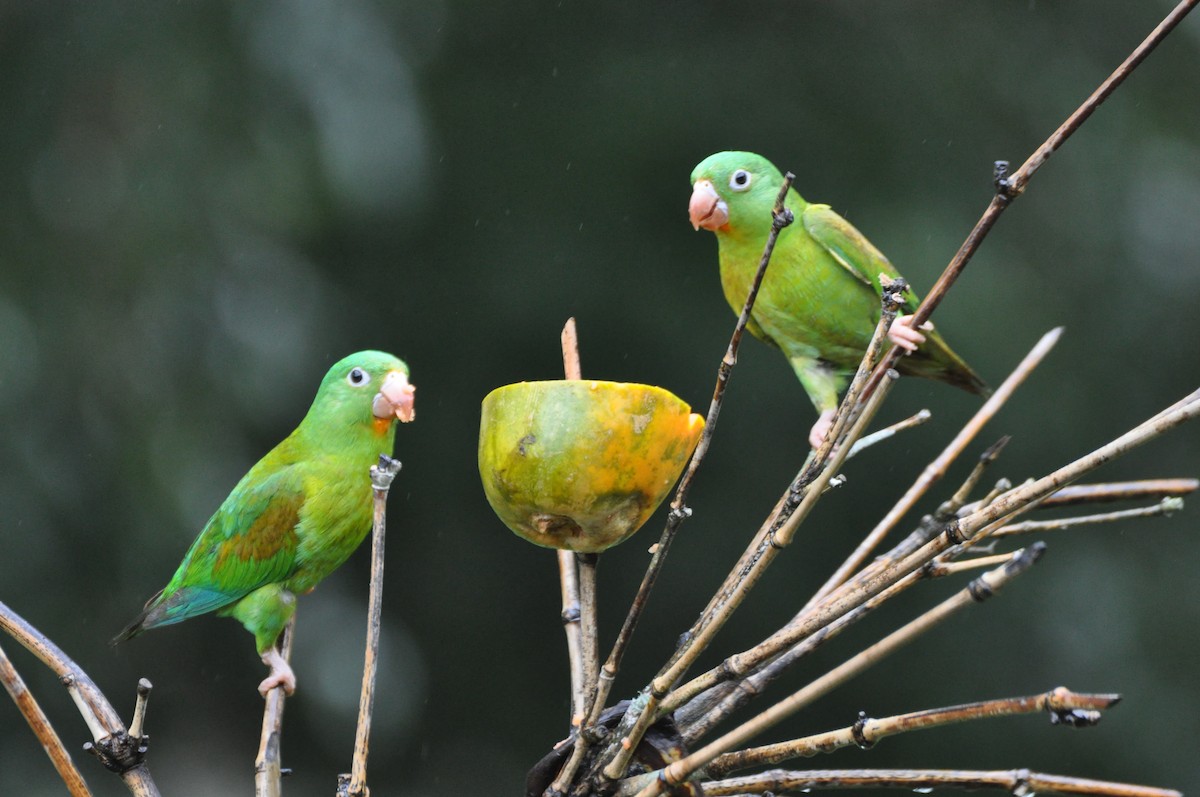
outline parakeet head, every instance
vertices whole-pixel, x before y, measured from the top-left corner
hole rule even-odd
[[[705,228],[714,232],[728,228],[745,229],[751,224],[760,224],[765,228],[771,224],[770,212],[783,181],[782,175],[774,165],[760,155],[747,152],[727,151],[711,155],[696,166],[691,175],[693,191],[689,205],[689,217],[695,229]]]
[[[390,428],[392,420],[407,422],[414,419],[414,386],[408,382],[409,368],[405,363],[392,355],[378,351],[363,351],[347,356],[333,365],[323,379],[306,420],[318,416],[323,420],[338,420],[350,424],[372,424],[382,431]]]

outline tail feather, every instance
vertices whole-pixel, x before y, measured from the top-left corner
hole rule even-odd
[[[157,609],[162,600],[164,590],[160,590],[146,602],[142,610],[135,619],[110,640],[110,646],[115,646],[138,635],[148,628],[154,625],[149,619],[152,612]]]
[[[190,618],[225,607],[241,598],[242,594],[232,594],[213,589],[189,586],[176,589],[169,594],[160,591],[147,602],[142,612],[109,642],[115,645],[132,638],[151,628],[177,623]]]
[[[928,333],[928,340],[910,357],[902,357],[897,366],[900,372],[937,380],[986,398],[991,395],[991,389],[982,379],[958,354],[954,352],[936,332]]]

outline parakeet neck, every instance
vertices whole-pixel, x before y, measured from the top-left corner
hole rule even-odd
[[[395,423],[391,420],[383,424],[367,410],[361,413],[348,412],[346,407],[320,407],[314,406],[292,435],[296,443],[313,452],[319,452],[325,455],[361,459],[369,465],[380,454],[392,454],[394,445]]]
[[[728,244],[736,247],[747,246],[759,247],[760,252],[771,229],[773,204],[779,188],[771,188],[770,197],[765,204],[755,206],[750,213],[743,213],[739,223],[727,225],[719,231],[718,239],[722,247]],[[786,207],[791,210],[795,217],[793,224],[799,224],[801,216],[808,204],[792,187],[788,192],[785,202]],[[784,228],[780,235],[786,234],[789,228]]]

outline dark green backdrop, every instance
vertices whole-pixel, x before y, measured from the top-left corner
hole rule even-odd
[[[267,2],[244,3],[0,3],[0,597],[59,641],[128,714],[138,676],[153,679],[151,766],[165,795],[249,793],[260,717],[259,665],[248,635],[231,621],[203,618],[111,650],[105,642],[169,576],[192,537],[243,471],[298,422],[328,364],[356,348],[385,348],[409,360],[418,387],[418,421],[397,434],[403,468],[391,501],[383,656],[370,777],[376,795],[519,794],[525,769],[565,732],[567,689],[553,554],[518,541],[489,512],[474,465],[480,399],[496,385],[559,375],[558,331],[568,314],[579,318],[585,375],[662,384],[703,409],[733,321],[717,286],[715,241],[686,224],[692,165],[718,149],[755,149],[796,174],[800,192],[844,212],[925,292],[988,202],[993,159],[1023,160],[1168,11],[1169,2],[658,3],[607,9],[577,2]],[[936,317],[947,338],[994,384],[1049,327],[1068,327],[1059,349],[971,449],[1014,434],[995,475],[1038,476],[1119,434],[1196,386],[1200,275],[1200,16],[1187,21],[1044,169],[996,229]],[[855,717],[1066,686],[1127,696],[1098,728],[1072,733],[1034,717],[892,739],[869,754],[849,750],[811,766],[1015,767],[1199,789],[1197,510],[1169,519],[1052,536],[1046,561],[990,605],[971,611],[770,734],[772,739],[849,724]],[[813,411],[781,357],[748,340],[686,525],[615,690],[631,694],[667,654],[801,461]],[[943,385],[903,381],[882,414],[889,422],[928,405],[935,421],[856,460],[716,649],[741,650],[788,617],[978,405]],[[360,672],[368,556],[363,551],[300,606],[296,663],[301,689],[287,709],[284,749],[289,794],[328,794],[349,763]],[[57,795],[62,789],[15,710],[0,701],[0,794]],[[611,641],[662,516],[601,563],[602,632]],[[1196,475],[1200,428],[1188,427],[1104,470],[1105,478]],[[778,698],[949,591],[930,586],[828,649],[771,693]],[[60,687],[13,643],[2,640],[74,750],[87,733]],[[82,760],[97,795],[121,794],[117,780]]]

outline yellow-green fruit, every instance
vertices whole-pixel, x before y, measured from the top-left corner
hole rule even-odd
[[[599,552],[626,539],[639,529],[663,500],[697,444],[704,422],[686,403],[662,388],[647,385],[586,380],[514,383],[494,390],[483,400],[479,448],[479,467],[485,493],[496,514],[514,533],[538,545],[582,552]]]

